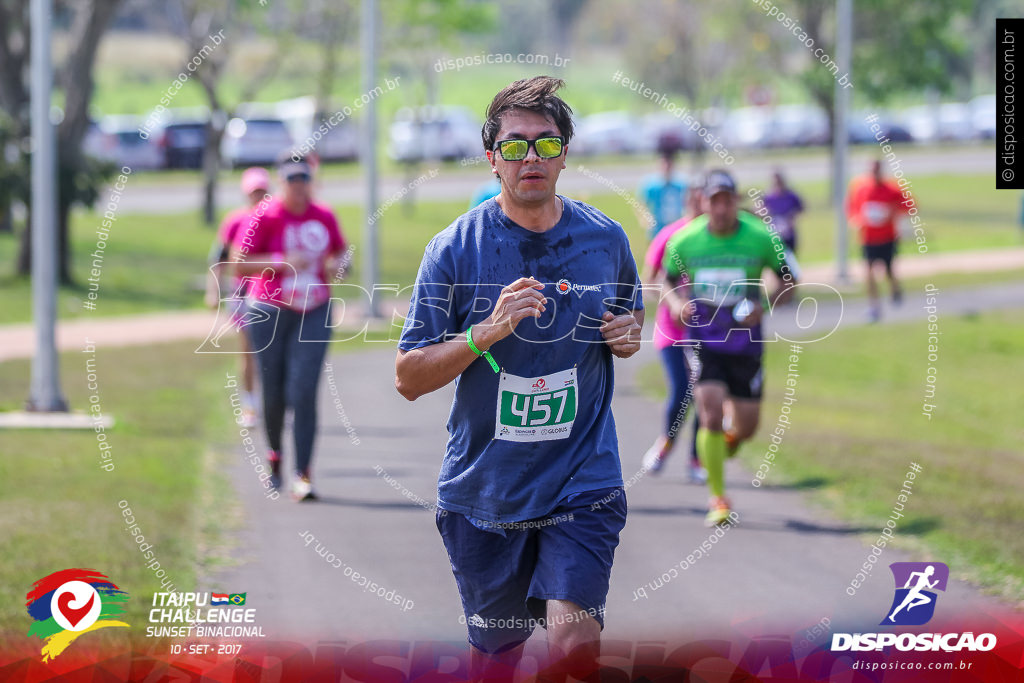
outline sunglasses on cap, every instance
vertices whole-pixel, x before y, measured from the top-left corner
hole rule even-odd
[[[564,145],[564,139],[560,136],[548,136],[532,140],[520,139],[508,139],[495,142],[494,150],[498,151],[503,159],[507,161],[520,161],[526,158],[532,145],[538,157],[544,159],[551,159],[561,155]]]

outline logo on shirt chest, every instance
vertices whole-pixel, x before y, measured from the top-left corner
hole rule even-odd
[[[563,295],[569,293],[570,291],[579,292],[600,292],[601,288],[600,285],[584,285],[577,283],[571,283],[568,279],[562,278],[556,284],[556,288],[559,293]]]
[[[299,224],[289,224],[285,233],[285,247],[286,251],[320,252],[326,249],[329,243],[328,230],[319,220],[309,220]]]

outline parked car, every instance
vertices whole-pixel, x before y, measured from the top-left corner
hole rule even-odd
[[[221,156],[225,163],[231,167],[273,164],[281,152],[292,148],[293,141],[284,122],[276,118],[245,118],[235,117],[228,122],[221,143]]]
[[[882,140],[888,140],[892,142],[912,142],[913,138],[908,130],[899,124],[890,113],[862,110],[852,112],[847,122],[847,128],[850,144],[878,144]],[[876,139],[876,132],[871,129],[871,125],[876,125],[880,128]],[[877,117],[870,122],[865,119],[870,116]]]
[[[157,139],[157,145],[162,152],[163,164],[164,168],[201,168],[203,155],[207,137],[206,121],[197,119],[173,119],[169,122],[164,124]]]
[[[90,120],[83,138],[82,146],[82,150],[85,155],[104,161],[114,161],[116,141],[113,136],[103,130],[99,122]]]
[[[926,105],[909,108],[902,113],[902,122],[916,142],[963,141],[974,139],[975,134],[970,107],[963,103],[947,103],[939,105]]]
[[[467,108],[450,106],[403,108],[398,111],[389,130],[389,155],[397,161],[408,162],[431,160],[453,161],[479,155],[482,147],[481,136],[481,124]]]
[[[770,109],[763,107],[745,107],[732,110],[725,115],[721,128],[722,143],[731,149],[765,148],[772,144],[772,135],[773,121]]]
[[[150,138],[143,138],[138,130],[142,122],[138,117],[117,115],[104,117],[98,124],[107,141],[109,158],[120,166],[126,166],[134,170],[149,170],[161,168],[163,164],[163,157],[157,144]]]
[[[971,113],[972,125],[976,136],[982,139],[994,139],[996,135],[996,123],[997,113],[996,96],[992,94],[976,97],[968,103]]]
[[[600,154],[630,154],[649,150],[642,149],[647,145],[643,143],[643,127],[641,121],[625,111],[614,111],[597,113],[583,117],[575,125],[575,135],[569,146],[573,154],[591,155]]]
[[[278,102],[275,107],[275,115],[283,121],[287,127],[296,148],[302,149],[308,144],[315,144],[314,151],[322,161],[353,161],[358,159],[360,142],[359,127],[353,118],[339,116],[339,110],[327,111],[317,111],[316,97],[306,96]],[[324,123],[327,133],[321,133],[319,139],[311,140],[314,132],[318,130]],[[330,123],[333,116],[334,124]]]
[[[666,112],[645,115],[640,122],[640,145],[636,152],[651,153],[658,151],[659,141],[663,144],[668,140],[674,141],[681,150],[696,149],[699,143],[696,132],[690,130],[681,118]]]
[[[773,146],[788,147],[823,145],[830,141],[830,124],[827,114],[817,106],[802,104],[776,106],[772,112],[770,142]]]

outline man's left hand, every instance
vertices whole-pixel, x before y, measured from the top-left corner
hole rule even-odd
[[[627,358],[636,353],[640,348],[640,342],[641,326],[632,313],[625,314],[616,316],[608,310],[602,317],[604,323],[600,328],[601,333],[612,352],[616,357]]]

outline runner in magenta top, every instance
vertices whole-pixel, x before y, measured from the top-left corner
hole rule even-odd
[[[302,213],[294,213],[285,206],[282,199],[273,199],[268,203],[264,216],[253,221],[256,227],[251,236],[247,236],[248,229],[239,231],[233,244],[241,251],[249,237],[249,253],[275,255],[274,261],[282,260],[291,267],[262,272],[251,280],[248,294],[250,300],[271,302],[296,311],[310,310],[326,303],[329,298],[329,288],[322,286],[330,282],[326,267],[328,256],[344,252],[346,244],[333,213],[325,206],[310,201]]]
[[[666,246],[670,238],[678,231],[686,226],[694,216],[688,213],[686,216],[664,227],[653,239],[646,253],[644,261],[652,280],[659,277],[663,274],[662,263]],[[653,340],[655,348],[660,350],[672,345],[678,341],[684,341],[688,338],[686,330],[679,321],[672,316],[670,309],[666,304],[660,304],[657,309]]]
[[[313,167],[306,159],[284,152],[278,164],[278,173],[284,187],[280,197],[263,204],[235,234],[231,257],[239,273],[250,280],[244,324],[259,361],[270,472],[267,484],[274,496],[282,484],[282,437],[286,410],[292,410],[295,463],[291,494],[298,501],[316,499],[310,478],[317,421],[317,388],[331,331],[329,285],[344,259],[345,242],[337,221],[330,209],[312,200]]]
[[[688,406],[692,402],[691,365],[686,347],[676,343],[688,340],[687,330],[663,297],[658,306],[653,340],[664,365],[670,390],[666,410],[664,430],[644,456],[643,466],[653,474],[659,473],[672,449],[685,418]],[[682,218],[664,227],[653,239],[644,259],[644,281],[649,284],[660,284],[665,286],[662,262],[668,241],[678,232],[686,228],[690,221],[701,213],[701,182],[695,182],[687,192],[685,214]],[[692,483],[704,483],[706,475],[697,457],[695,436],[698,425],[694,424],[694,437],[690,447],[689,478]]]

